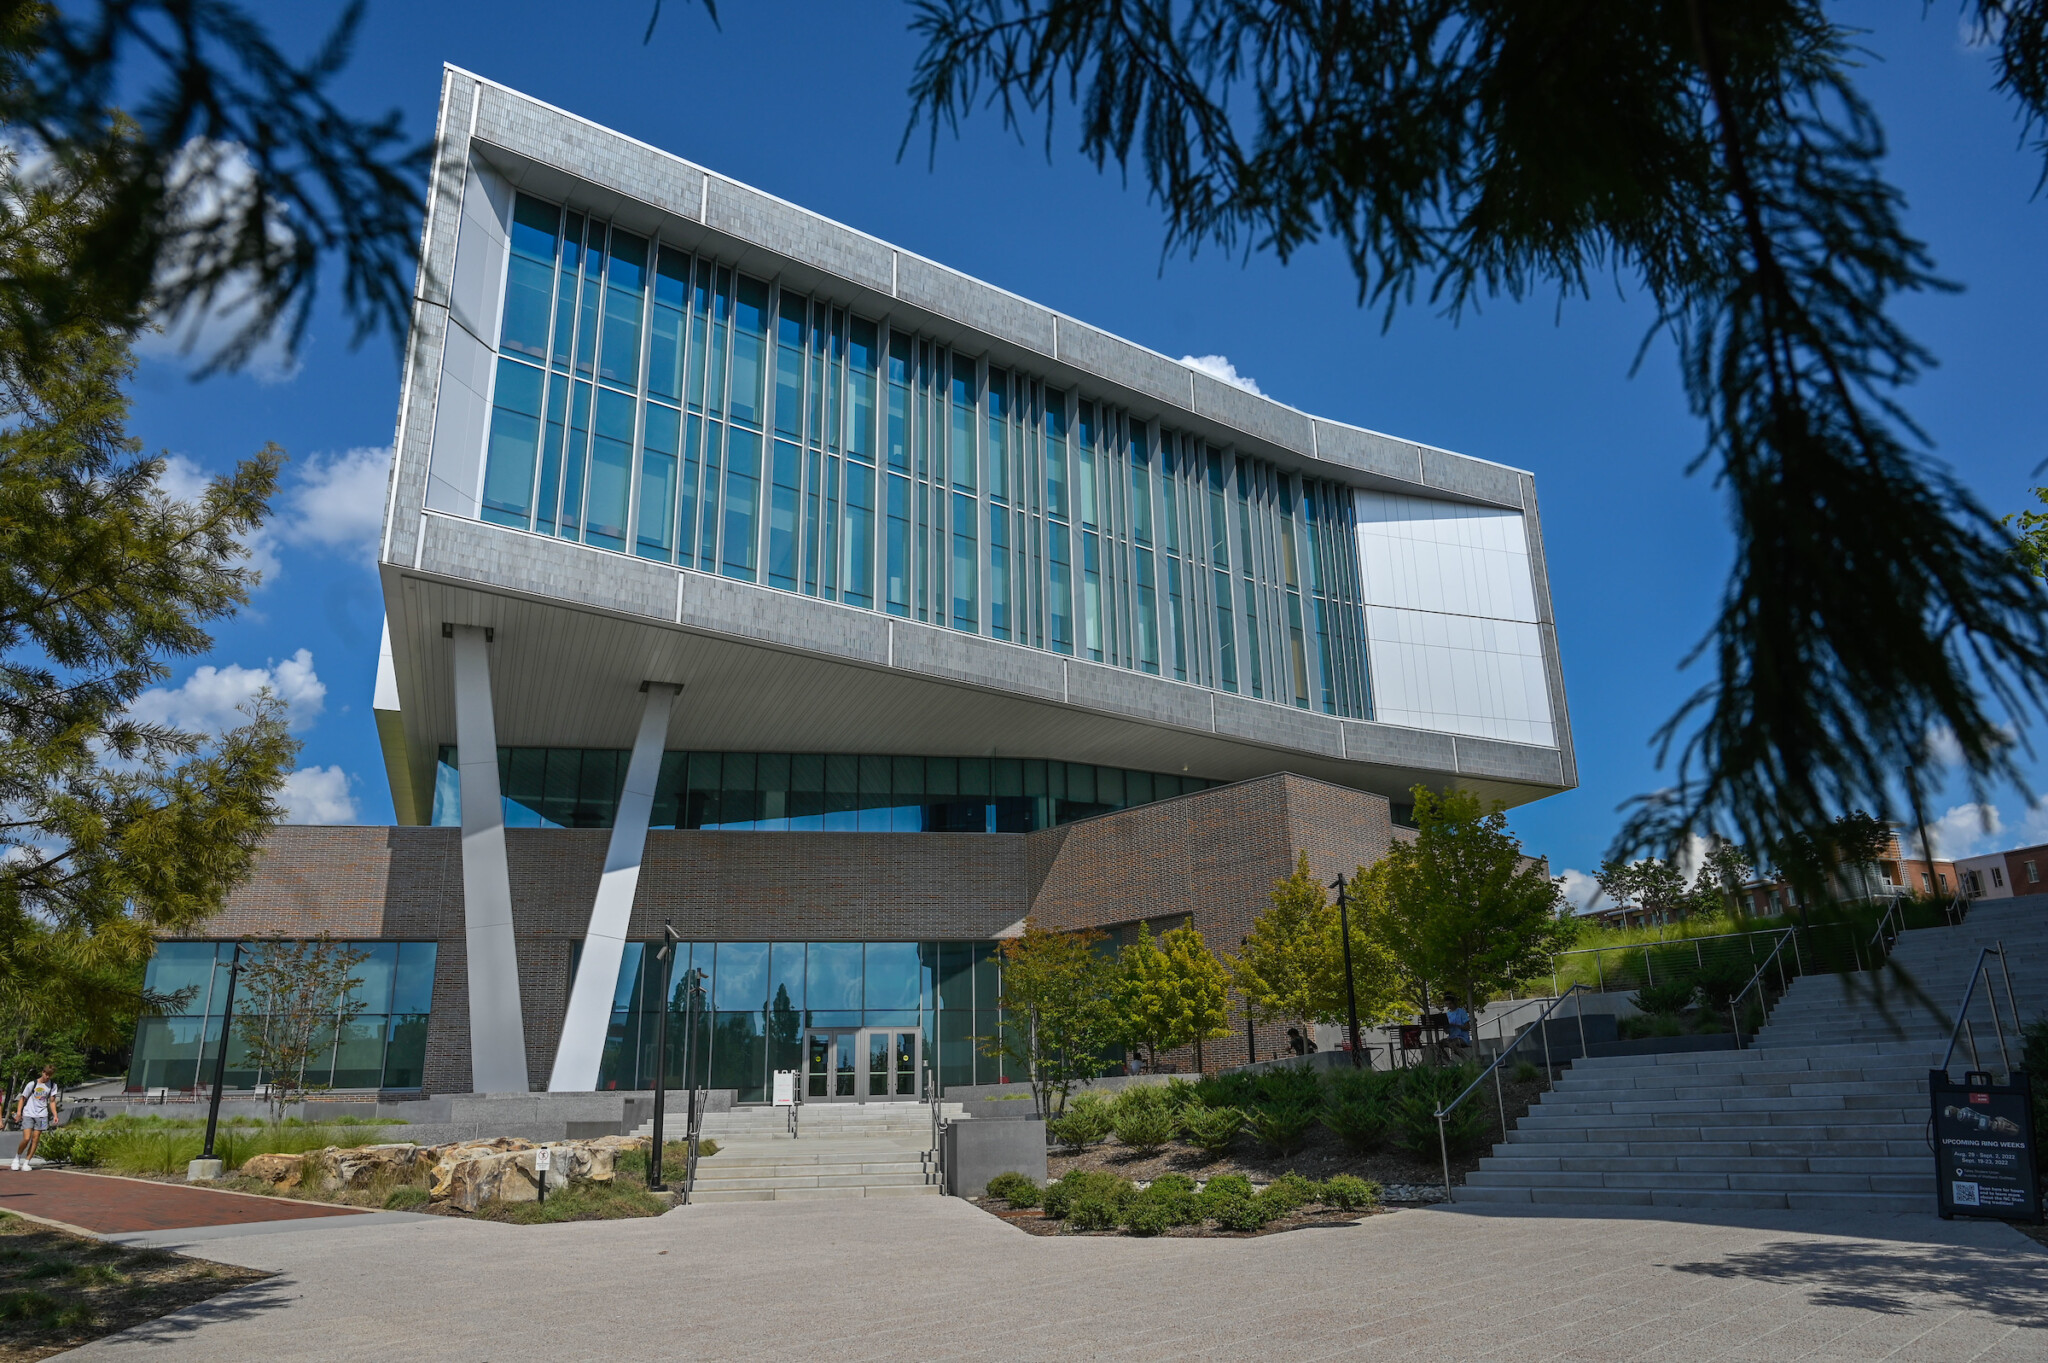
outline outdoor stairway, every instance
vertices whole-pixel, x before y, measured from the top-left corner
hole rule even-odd
[[[1456,1201],[1925,1212],[1934,1210],[1933,1163],[1925,1140],[1927,1071],[1940,1063],[1950,1027],[1980,948],[2003,939],[2022,1020],[2048,1012],[2048,896],[1978,903],[1961,926],[1902,933],[1892,956],[1931,997],[1935,1009],[1909,1001],[1885,973],[1895,1031],[1868,995],[1868,974],[1854,993],[1832,974],[1797,979],[1748,1050],[1578,1060],[1454,1194]],[[1970,1013],[1983,1063],[2002,1069],[1990,1011],[1980,991]],[[1993,960],[2002,1017],[2005,991]],[[1959,1047],[1956,1070],[1970,1063],[1967,1050]]]
[[[788,1131],[788,1109],[744,1107],[704,1116],[701,1135],[717,1141],[718,1154],[699,1160],[691,1201],[699,1203],[940,1195],[941,1190],[929,1173],[932,1141],[932,1109],[927,1103],[809,1103],[800,1108],[798,1134],[794,1139]],[[682,1134],[681,1113],[670,1113],[666,1134],[671,1141]],[[651,1122],[634,1134],[652,1135]],[[958,1113],[958,1105],[948,1104],[948,1116]]]

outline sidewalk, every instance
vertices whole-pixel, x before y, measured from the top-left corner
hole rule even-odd
[[[0,1168],[0,1209],[89,1234],[157,1231],[214,1227],[364,1214],[360,1210],[144,1180],[42,1169],[28,1174]]]

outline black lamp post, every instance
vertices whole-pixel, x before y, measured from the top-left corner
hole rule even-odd
[[[667,1191],[662,1178],[666,1076],[666,1046],[667,1022],[672,988],[674,950],[680,939],[670,922],[664,921],[664,944],[655,955],[663,965],[662,982],[657,1023],[655,1102],[653,1120],[652,1148],[650,1152],[648,1186],[651,1191]]]
[[[242,944],[238,941],[234,944],[227,992],[225,997],[222,1030],[213,1079],[202,1159],[210,1160],[215,1158],[215,1142],[224,1082],[225,1063],[233,1017],[233,1006]]]
[[[1256,1063],[1256,1050],[1252,1000],[1247,996],[1245,1000],[1246,1008],[1248,1055],[1248,1063]],[[1240,949],[1248,947],[1248,937],[1240,937]]]
[[[1348,1011],[1349,1040],[1353,1069],[1362,1068],[1360,1027],[1357,1006],[1351,946],[1348,925],[1348,904],[1346,878],[1341,874],[1334,883],[1340,915],[1340,932],[1342,940]]]

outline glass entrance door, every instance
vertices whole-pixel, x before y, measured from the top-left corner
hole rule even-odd
[[[805,1036],[805,1101],[860,1101],[916,1099],[920,1094],[921,1033],[913,1028],[811,1030]]]

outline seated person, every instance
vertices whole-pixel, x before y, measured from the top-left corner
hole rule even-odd
[[[1472,1040],[1471,1033],[1472,1018],[1470,1013],[1459,1000],[1454,997],[1448,999],[1445,1020],[1446,1029],[1450,1040],[1456,1044],[1469,1046]]]

